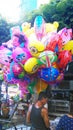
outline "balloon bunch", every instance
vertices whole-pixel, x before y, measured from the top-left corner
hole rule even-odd
[[[63,28],[62,30],[57,31],[59,26],[59,23],[56,21],[52,23],[46,23],[42,16],[37,16],[35,19],[33,28],[32,26],[31,28],[31,24],[26,22],[21,25],[21,27],[17,26],[14,27],[10,29],[11,38],[8,42],[4,43],[3,42],[1,47],[0,45],[0,63],[2,66],[2,68],[1,68],[3,72],[2,75],[3,77],[1,78],[1,72],[0,75],[0,79],[4,79],[3,80],[11,84],[19,84],[19,88],[21,92],[21,97],[22,97],[29,92],[33,94],[35,90],[38,93],[43,90],[49,85],[47,84],[55,84],[59,83],[63,80],[65,68],[69,62],[72,62],[73,50],[72,30],[72,29]]]

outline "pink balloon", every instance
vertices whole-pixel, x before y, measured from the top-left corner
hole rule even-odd
[[[62,28],[64,29],[62,29],[57,33],[61,36],[62,40],[62,45],[65,45],[68,41],[72,39],[72,29]]]
[[[15,62],[24,64],[28,58],[32,57],[31,56],[29,52],[25,47],[24,49],[22,48],[18,47],[14,49],[12,55],[13,59]]]

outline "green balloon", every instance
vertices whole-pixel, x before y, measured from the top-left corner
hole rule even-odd
[[[17,76],[19,77],[17,78],[23,78],[24,76],[24,72],[23,72]]]

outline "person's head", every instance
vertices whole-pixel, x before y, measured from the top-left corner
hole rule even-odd
[[[47,102],[48,100],[48,98],[45,92],[40,92],[38,97],[38,101],[41,101],[44,106]]]
[[[70,110],[69,114],[73,116],[73,102],[71,102],[70,105]]]

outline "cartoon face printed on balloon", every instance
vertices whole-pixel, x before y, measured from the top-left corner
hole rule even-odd
[[[39,41],[34,41],[28,44],[30,45],[28,46],[31,54],[32,56],[37,57],[39,56],[41,52],[43,52],[45,48],[43,44]]]
[[[28,38],[23,34],[25,33],[19,32],[15,32],[12,37],[12,39],[13,43],[12,43],[14,47],[18,47],[19,46],[23,48],[23,47],[27,47],[28,43]]]
[[[0,50],[0,63],[4,65],[10,66],[10,64],[13,60],[12,55],[12,50],[11,52],[8,48],[2,47]]]
[[[42,68],[38,73],[38,77],[47,82],[50,82],[55,81],[59,74],[59,70],[58,69],[53,67],[48,67],[50,68]]]
[[[24,66],[24,70],[29,73],[31,74],[36,72],[38,69],[39,68],[38,61],[36,58],[32,57],[33,58],[29,58],[25,63]]]
[[[18,48],[14,49],[12,55],[13,59],[15,62],[24,64],[27,59],[31,57],[30,53],[29,52],[26,48],[22,49],[24,48],[16,47]]]
[[[64,28],[57,33],[61,36],[62,40],[62,45],[64,45],[69,41],[72,39],[72,29],[70,29]]]

